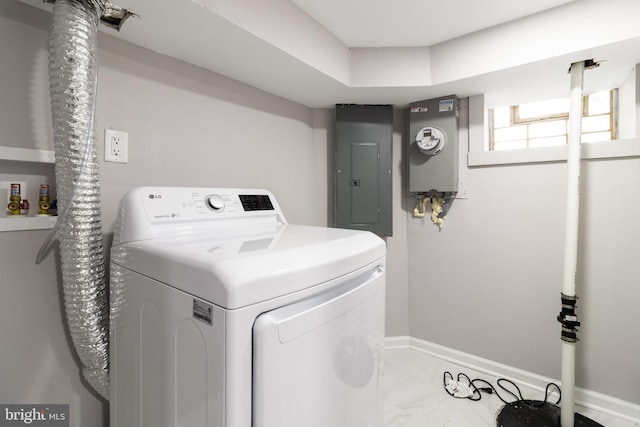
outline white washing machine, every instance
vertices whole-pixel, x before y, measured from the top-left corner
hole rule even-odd
[[[112,427],[376,427],[381,425],[384,322],[385,244],[379,237],[367,232],[288,224],[273,195],[266,190],[203,188],[146,188],[133,189],[121,202],[111,254],[111,390],[110,422]]]

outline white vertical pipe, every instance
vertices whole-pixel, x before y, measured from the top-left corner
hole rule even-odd
[[[576,344],[564,341],[562,341],[562,363],[561,386],[562,393],[561,414],[561,427],[574,427],[575,409],[575,395],[574,391],[575,387],[575,348]]]
[[[581,120],[582,114],[584,61],[571,64],[571,92],[569,117],[568,166],[566,218],[564,266],[562,293],[567,296],[575,296],[577,263],[580,189],[581,142]],[[562,367],[561,382],[562,390],[561,427],[574,427],[575,351],[575,343],[562,341]]]

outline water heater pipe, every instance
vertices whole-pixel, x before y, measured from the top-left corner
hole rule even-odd
[[[576,62],[571,65],[571,87],[569,121],[568,158],[567,162],[568,168],[565,237],[564,264],[562,290],[563,296],[576,299],[576,283],[578,242],[580,187],[581,149],[583,86],[584,62]],[[561,420],[561,427],[574,427],[575,385],[575,341],[562,340],[562,348],[561,381],[562,391]]]

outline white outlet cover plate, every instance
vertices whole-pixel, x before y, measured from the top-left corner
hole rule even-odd
[[[128,159],[128,133],[111,129],[105,129],[104,150],[104,159],[106,162],[127,163]],[[112,145],[117,142],[119,146],[117,150]]]

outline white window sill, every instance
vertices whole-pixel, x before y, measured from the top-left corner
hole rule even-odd
[[[568,146],[558,146],[554,147],[535,148],[515,150],[468,152],[468,167],[474,167],[501,165],[528,164],[555,162],[562,162],[567,160]],[[632,157],[640,157],[640,138],[631,139],[582,144],[582,158],[586,160],[623,158]]]

